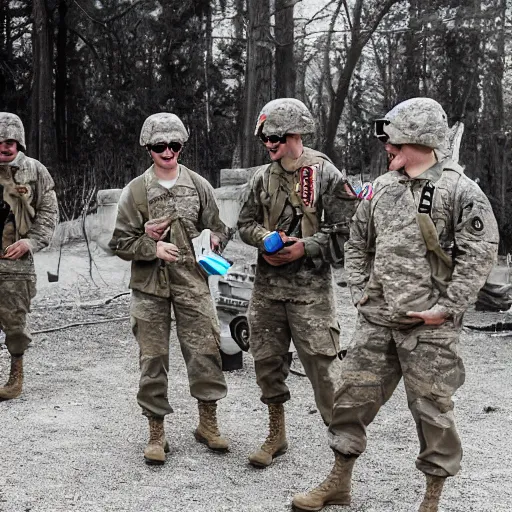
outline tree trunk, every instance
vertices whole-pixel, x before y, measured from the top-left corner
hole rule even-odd
[[[9,4],[8,0],[0,0],[0,106],[0,110],[11,110],[10,97],[15,92],[16,86],[13,72],[9,70],[13,56],[11,34],[11,14],[9,8]],[[7,65],[1,65],[3,61]]]
[[[52,63],[53,54],[48,21],[48,11],[44,0],[33,0],[33,75],[31,132],[29,153],[50,167],[56,160],[56,139],[53,115]]]
[[[271,81],[272,55],[270,39],[270,7],[269,0],[248,0],[247,46],[247,57],[245,79],[244,112],[243,119],[243,138],[241,148],[241,161],[243,167],[254,166],[265,162],[265,153],[257,143],[254,136],[254,130],[257,120],[257,116],[260,110],[271,98]]]
[[[56,131],[58,146],[59,161],[65,163],[68,159],[67,118],[66,112],[67,100],[67,22],[66,18],[68,9],[67,0],[60,0],[58,10],[59,17],[58,22],[56,67],[55,95]]]
[[[330,107],[330,112],[327,124],[326,138],[323,150],[328,155],[334,156],[334,147],[337,130],[348,93],[352,76],[362,52],[363,46],[351,44],[347,54],[346,60],[339,79],[335,94],[332,99]]]
[[[409,98],[420,96],[420,82],[422,75],[422,50],[422,42],[426,37],[421,29],[422,24],[420,20],[422,12],[420,7],[421,3],[416,0],[410,0],[409,5],[409,18],[408,29],[405,35],[405,71],[403,79],[400,82],[401,86],[397,98],[397,103]]]
[[[244,77],[238,80],[238,87],[241,92],[237,99],[238,114],[237,117],[237,136],[236,145],[233,152],[231,162],[232,168],[238,168],[242,166],[242,148],[244,144],[244,111],[245,99],[244,97],[245,91],[244,87],[245,83]],[[244,0],[235,0],[235,15],[233,19],[233,22],[235,30],[235,38],[240,41],[244,39],[244,12],[245,4]]]
[[[219,186],[220,177],[217,169],[214,169],[212,165],[212,152],[211,129],[211,108],[210,85],[210,71],[213,66],[213,54],[212,21],[212,15],[211,6],[208,6],[207,10],[204,16],[205,37],[204,42],[205,47],[204,52],[204,59],[203,63],[204,67],[205,94],[205,104],[204,108],[205,124],[205,138],[206,154],[204,170],[204,177],[215,187]]]
[[[294,55],[294,7],[292,3],[290,7],[289,0],[276,0],[275,29],[275,35],[276,49],[275,53],[276,79],[276,97],[295,97],[296,75],[296,71]]]

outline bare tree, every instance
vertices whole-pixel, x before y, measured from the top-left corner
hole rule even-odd
[[[295,97],[295,91],[296,71],[294,55],[294,6],[297,0],[276,0],[275,27],[275,39],[276,47],[275,56],[276,78],[276,97]]]
[[[327,154],[334,154],[334,144],[338,127],[345,104],[349,89],[352,76],[364,48],[384,17],[395,4],[399,3],[404,0],[387,0],[379,2],[371,2],[371,5],[365,5],[364,0],[355,0],[351,11],[346,0],[340,0],[346,14],[350,32],[350,41],[347,48],[345,61],[341,68],[337,85],[330,101],[329,115],[325,139],[322,147]]]
[[[67,42],[68,38],[67,21],[68,6],[66,0],[60,0],[58,6],[58,22],[56,62],[55,97],[55,101],[56,135],[58,144],[59,162],[66,162],[68,158],[67,129],[66,108],[68,103],[67,92],[67,85],[68,81],[67,76]]]
[[[254,128],[259,109],[272,98],[272,47],[270,31],[270,0],[248,0],[247,5],[247,55],[245,79],[245,90],[243,116],[243,136],[241,148],[241,162],[243,167],[248,167],[263,163],[264,153],[260,151],[254,140]]]
[[[52,41],[48,19],[48,10],[45,0],[33,0],[33,35],[33,75],[32,98],[32,109],[29,153],[51,166],[57,159],[56,150],[57,149],[53,111],[52,64],[53,60]]]

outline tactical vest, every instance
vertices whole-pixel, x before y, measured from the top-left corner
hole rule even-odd
[[[463,173],[463,168],[455,162],[449,161],[443,169],[440,178],[434,183],[430,181],[423,187],[420,197],[416,218],[419,227],[427,249],[427,257],[431,270],[431,275],[435,286],[444,294],[451,278],[453,270],[453,260],[454,254],[448,255],[441,246],[439,238],[440,233],[432,218],[432,213],[435,206],[434,197],[437,189],[443,188],[451,191],[451,199],[449,203],[448,219],[451,220],[451,233],[453,237],[457,220],[454,216],[454,209],[457,187],[460,178]],[[373,253],[375,242],[375,231],[373,219],[374,210],[379,199],[385,190],[392,183],[388,183],[377,191],[372,199],[370,207],[370,215],[367,238],[367,250]]]
[[[316,186],[316,173],[322,160],[332,163],[330,159],[322,153],[307,148],[308,155],[319,160],[318,164],[306,165],[292,173],[287,173],[278,162],[273,162],[268,169],[268,178],[263,177],[263,190],[260,198],[263,206],[264,221],[263,226],[270,231],[274,231],[283,212],[288,202],[295,211],[298,220],[294,223],[300,223],[300,236],[305,237],[311,236],[318,232],[319,227],[315,204],[317,191]],[[294,235],[290,231],[288,235]]]
[[[195,255],[192,241],[188,233],[183,221],[178,215],[171,219],[170,230],[170,239],[180,249],[181,253],[178,262],[190,266],[195,266]],[[137,209],[142,215],[144,224],[149,220],[149,210],[147,197],[146,178],[145,172],[131,181],[128,186],[130,190]],[[188,168],[181,166],[185,173],[187,172],[195,186],[199,199],[202,208],[203,200],[200,192],[201,186],[198,177],[193,172],[189,172]]]

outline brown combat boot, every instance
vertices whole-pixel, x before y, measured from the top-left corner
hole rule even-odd
[[[357,456],[348,456],[335,452],[335,461],[334,466],[327,478],[317,487],[306,493],[295,495],[292,502],[294,509],[304,511],[318,511],[328,505],[350,505],[351,501],[351,479],[353,467]]]
[[[258,468],[263,468],[269,466],[275,457],[286,453],[288,446],[285,429],[285,425],[284,404],[268,404],[269,418],[269,433],[264,443],[261,448],[249,456],[249,462],[254,466]]]
[[[161,465],[165,463],[165,453],[169,452],[169,446],[165,437],[164,424],[164,419],[157,417],[148,417],[150,433],[150,439],[144,451],[144,457],[147,464],[154,465]]]
[[[199,424],[194,433],[196,440],[208,446],[209,449],[219,452],[224,452],[228,451],[228,441],[221,436],[218,427],[216,413],[217,406],[216,402],[210,402],[198,401],[199,419]]]
[[[427,482],[425,495],[423,501],[420,506],[419,512],[437,512],[440,498],[446,478],[432,475],[426,474],[426,480]]]
[[[4,387],[0,387],[0,400],[6,400],[13,399],[19,397],[22,391],[23,381],[23,355],[19,356],[11,355],[11,366],[9,379]]]

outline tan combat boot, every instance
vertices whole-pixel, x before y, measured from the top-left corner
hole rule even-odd
[[[196,440],[208,446],[209,449],[219,452],[225,452],[229,450],[228,441],[221,436],[218,427],[216,413],[217,406],[216,402],[210,402],[198,401],[199,419],[199,424],[194,433]]]
[[[0,400],[6,400],[13,399],[19,397],[22,391],[23,381],[23,355],[17,356],[11,355],[11,366],[9,379],[4,387],[0,387]]]
[[[165,437],[164,424],[164,419],[156,417],[148,417],[150,433],[150,439],[144,451],[144,457],[147,464],[154,465],[161,465],[165,463],[165,453],[169,452],[169,446]]]
[[[286,438],[285,425],[284,404],[268,404],[269,418],[269,433],[264,443],[261,448],[249,456],[249,461],[254,467],[263,468],[269,466],[275,457],[284,454],[288,448],[288,443]]]
[[[335,451],[335,461],[334,466],[327,478],[317,487],[307,493],[295,495],[292,502],[293,507],[297,510],[306,511],[318,511],[328,505],[350,505],[351,501],[351,479],[353,467],[357,456],[345,456]]]
[[[425,495],[423,501],[420,506],[419,512],[437,512],[440,498],[442,491],[446,478],[427,474],[426,479],[427,482]]]

